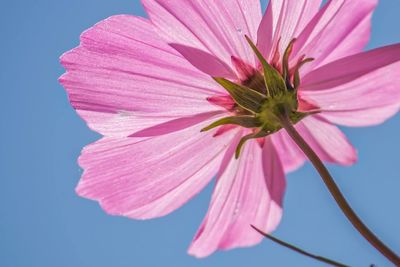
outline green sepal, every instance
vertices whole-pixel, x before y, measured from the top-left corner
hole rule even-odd
[[[315,59],[313,58],[307,58],[298,63],[294,71],[293,85],[296,92],[300,84],[300,74],[299,72],[301,67],[305,64],[313,61]]]
[[[291,112],[289,116],[291,122],[294,124],[298,123],[300,121],[312,113],[293,112]]]
[[[265,82],[268,94],[273,97],[281,92],[286,92],[287,88],[284,80],[279,72],[267,62],[267,60],[263,57],[261,53],[256,46],[250,39],[247,35],[245,36],[247,41],[258,58],[263,67],[264,77]]]
[[[250,134],[243,137],[242,138],[239,143],[236,149],[235,154],[235,158],[238,159],[240,155],[241,150],[243,146],[248,140],[260,138],[267,136],[271,133],[270,132],[262,130],[258,131],[260,132]]]
[[[292,40],[289,44],[284,53],[283,59],[282,60],[283,78],[286,82],[287,85],[290,85],[290,81],[289,66],[289,58],[293,50],[294,43],[296,42],[296,39],[292,39]]]
[[[262,94],[252,89],[232,82],[226,79],[222,78],[213,77],[213,79],[228,91],[231,96],[234,100],[236,104],[249,111],[255,113],[260,113],[261,109],[264,102],[268,98]]]
[[[245,116],[236,116],[226,117],[216,121],[208,126],[202,129],[201,132],[204,132],[212,129],[219,126],[228,124],[237,125],[241,126],[245,128],[256,128],[261,126],[261,122],[256,118],[252,116],[247,116],[243,115]]]

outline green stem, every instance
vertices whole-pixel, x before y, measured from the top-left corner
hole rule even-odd
[[[312,149],[306,142],[291,123],[287,115],[279,117],[282,126],[309,159],[322,178],[325,184],[344,214],[352,224],[364,238],[391,262],[396,266],[400,266],[400,257],[382,242],[361,220],[353,210],[348,203],[333,179],[329,172],[315,152]]]
[[[318,256],[305,251],[295,246],[278,239],[275,237],[264,232],[252,225],[251,226],[252,228],[265,237],[270,240],[281,245],[298,253],[316,260],[336,267],[350,267],[347,265],[345,265],[332,260],[328,259],[324,257]]]

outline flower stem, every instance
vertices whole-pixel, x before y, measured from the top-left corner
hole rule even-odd
[[[306,142],[291,123],[287,115],[285,114],[279,118],[282,126],[286,130],[290,136],[305,154],[309,159],[320,175],[328,189],[334,198],[336,202],[348,219],[364,238],[381,253],[390,261],[396,265],[394,266],[400,266],[400,257],[382,242],[361,220],[353,210],[348,203],[333,179],[329,172],[315,152],[312,149]]]
[[[256,226],[251,225],[252,228],[265,237],[273,241],[274,242],[299,253],[303,255],[314,259],[321,262],[337,267],[349,267],[349,266],[342,264],[324,257],[318,256],[305,251],[295,246],[278,239],[273,236],[266,233],[262,231],[255,227]]]

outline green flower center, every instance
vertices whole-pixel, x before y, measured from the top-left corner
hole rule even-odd
[[[300,84],[300,78],[299,71],[302,65],[314,59],[308,59],[300,60],[294,68],[289,69],[289,59],[294,45],[295,39],[290,42],[282,58],[282,66],[280,71],[269,64],[259,51],[252,41],[246,36],[247,41],[258,58],[262,66],[262,71],[255,73],[245,81],[239,84],[223,78],[214,77],[215,81],[225,88],[235,103],[234,116],[223,118],[206,127],[201,131],[207,131],[216,127],[230,124],[252,129],[252,133],[247,135],[242,138],[236,150],[236,158],[239,157],[241,149],[247,140],[258,138],[262,138],[272,134],[283,128],[279,118],[284,115],[289,117],[290,121],[295,124],[308,115],[308,113],[297,112],[298,108],[297,90]]]

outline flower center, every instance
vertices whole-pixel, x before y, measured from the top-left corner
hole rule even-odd
[[[291,54],[295,40],[292,40],[285,51],[282,59],[281,66],[271,66],[259,51],[252,41],[246,36],[247,41],[260,61],[262,67],[262,71],[253,71],[250,76],[240,83],[236,83],[223,78],[213,77],[215,81],[225,88],[235,103],[231,110],[233,116],[223,118],[206,127],[201,131],[207,131],[213,128],[224,125],[237,125],[242,127],[251,129],[251,133],[242,138],[236,150],[236,158],[238,158],[242,147],[249,139],[262,138],[272,134],[283,128],[279,118],[283,115],[288,116],[291,122],[295,124],[308,115],[308,113],[297,112],[298,106],[297,91],[300,84],[300,78],[299,71],[302,65],[312,60],[311,58],[306,59],[302,58],[293,68],[289,69],[289,58]]]

